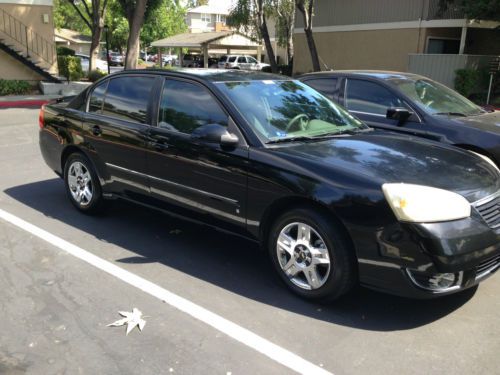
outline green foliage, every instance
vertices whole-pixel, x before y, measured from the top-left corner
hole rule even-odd
[[[258,23],[257,16],[253,4],[253,0],[237,0],[234,5],[230,12],[229,16],[227,18],[227,25],[237,29],[251,38],[257,40],[261,39]]]
[[[484,20],[495,21],[500,21],[500,0],[440,0],[440,8],[441,12],[442,12],[451,7],[460,9],[466,13],[468,19]]]
[[[59,71],[60,75],[64,76],[69,81],[75,81],[80,80],[83,76],[83,72],[82,70],[80,58],[72,56],[58,56],[58,63]]]
[[[479,78],[479,74],[477,70],[471,69],[456,69],[456,75],[454,83],[455,89],[461,94],[466,97],[469,97],[474,91],[478,83]]]
[[[157,8],[150,11],[149,16],[145,21],[141,31],[140,37],[141,43],[145,46],[150,45],[153,41],[161,39],[187,31],[187,26],[184,20],[186,15],[186,9],[178,4],[173,0],[161,0],[161,4]]]
[[[7,95],[21,95],[29,93],[32,89],[32,85],[29,82],[21,80],[8,80],[0,79],[0,96]]]
[[[68,0],[54,0],[53,7],[53,12],[54,26],[58,29],[65,28],[77,31],[85,34],[86,35],[90,35],[90,31],[88,27],[82,19],[75,10]]]
[[[94,70],[92,70],[88,75],[88,77],[89,81],[94,82],[107,75],[107,73],[102,71],[98,69]]]
[[[75,51],[72,49],[64,46],[60,46],[58,47],[57,48],[57,55],[60,56],[73,56],[75,55]]]

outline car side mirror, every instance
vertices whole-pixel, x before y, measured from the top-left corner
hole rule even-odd
[[[228,132],[227,128],[218,124],[206,124],[195,129],[191,135],[191,138],[197,140],[208,143],[219,144],[223,147],[235,147],[239,144],[239,140],[237,136]]]
[[[400,107],[395,107],[397,108],[389,108],[387,109],[386,118],[398,121],[398,126],[402,126],[410,117],[413,113],[408,110],[408,109]]]

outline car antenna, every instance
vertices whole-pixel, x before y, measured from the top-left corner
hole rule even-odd
[[[321,57],[318,53],[318,57],[321,62],[324,66],[326,71],[333,71],[333,69],[329,67]]]

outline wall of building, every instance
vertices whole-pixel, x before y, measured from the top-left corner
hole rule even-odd
[[[0,50],[0,79],[15,80],[23,80],[35,82],[44,79],[44,78],[9,55],[4,52],[5,51]]]
[[[322,65],[322,69],[326,69],[323,63],[332,69],[370,69],[385,70],[406,71],[408,63],[408,53],[421,53],[425,45],[425,33],[423,29],[393,29],[391,30],[351,31],[343,32],[323,32],[315,33],[314,36]],[[311,60],[304,33],[295,33],[294,38],[295,53],[294,58],[294,73],[306,73],[312,70]]]
[[[0,1],[0,9],[14,17],[47,41],[54,47],[54,33],[53,8],[50,1],[30,1],[34,4],[40,3],[49,5],[32,5],[25,1],[11,1],[9,4],[4,1]],[[57,72],[57,64],[55,60],[52,65],[43,66],[53,72]],[[4,21],[2,16],[0,18],[0,35],[2,34],[1,30]],[[20,44],[16,46],[21,50],[24,50]],[[44,14],[47,19],[47,23],[44,22]],[[26,36],[20,37],[25,41]],[[30,38],[27,42],[31,43]]]

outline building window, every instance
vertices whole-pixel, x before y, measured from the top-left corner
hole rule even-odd
[[[428,38],[427,47],[427,54],[458,54],[460,49],[460,39],[444,38]]]
[[[211,15],[209,14],[201,14],[201,18],[202,22],[210,23],[211,21]]]
[[[217,14],[216,17],[216,22],[223,23],[225,24],[226,22],[226,16],[221,14]]]

